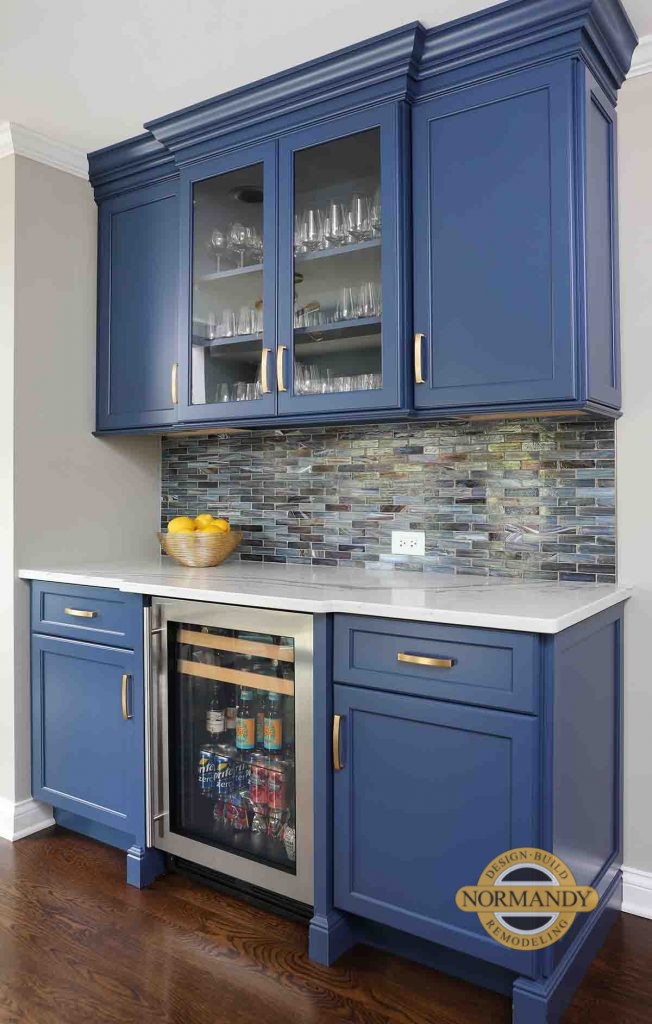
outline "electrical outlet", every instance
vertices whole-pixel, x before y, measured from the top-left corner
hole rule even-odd
[[[393,554],[404,554],[416,556],[425,556],[425,533],[421,531],[392,531],[391,536],[391,549]]]

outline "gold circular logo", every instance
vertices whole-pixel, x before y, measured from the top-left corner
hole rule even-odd
[[[492,938],[507,947],[531,951],[551,945],[567,935],[577,913],[585,913],[595,909],[599,901],[598,893],[591,886],[578,886],[570,870],[565,863],[549,852],[536,848],[516,848],[499,855],[483,871],[476,886],[463,886],[456,894],[456,905],[461,911],[476,913],[483,926]]]

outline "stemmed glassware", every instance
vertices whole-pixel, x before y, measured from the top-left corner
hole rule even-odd
[[[334,247],[342,246],[346,242],[348,233],[347,229],[345,212],[341,203],[334,201],[330,203],[326,217],[324,220],[324,237],[326,242]]]
[[[303,246],[306,251],[311,252],[323,247],[324,234],[323,233],[323,216],[321,211],[316,208],[309,208],[304,214],[301,227],[300,239]]]
[[[226,233],[217,228],[213,230],[209,243],[209,249],[216,258],[216,271],[219,273],[222,269],[221,261],[223,256],[227,253],[228,246],[228,242]]]
[[[232,224],[229,230],[228,240],[231,248],[236,254],[239,254],[240,262],[240,268],[244,267],[244,259],[248,246],[248,229],[244,227],[241,223],[237,222]]]
[[[370,205],[369,198],[365,195],[361,193],[354,193],[352,197],[349,205],[347,217],[348,221],[348,233],[355,242],[371,239],[372,231],[370,220]]]

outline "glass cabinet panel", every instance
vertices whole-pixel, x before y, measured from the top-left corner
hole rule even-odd
[[[263,366],[263,272],[265,252],[264,221],[264,164],[260,163],[193,183],[193,250],[191,380],[190,397],[192,405],[256,402],[267,392],[266,381],[267,366]]]
[[[248,631],[170,622],[168,630],[170,828],[173,832],[296,873],[295,702],[295,646],[293,638]]]
[[[381,389],[383,372],[381,339],[382,321],[381,252],[382,235],[380,157],[380,128],[374,128],[297,151],[294,155],[294,383],[295,395],[314,395]]]

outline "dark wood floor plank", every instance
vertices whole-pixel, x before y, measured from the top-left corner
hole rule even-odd
[[[124,884],[124,855],[66,831],[54,828],[14,844],[0,842],[0,1024],[278,1024],[478,1024],[508,1024],[511,1014],[508,999],[401,959],[361,946],[328,970],[307,960],[307,926],[277,917],[172,874],[158,880],[150,890],[140,892]],[[563,1020],[567,1024],[652,1024],[652,922],[622,915]]]

